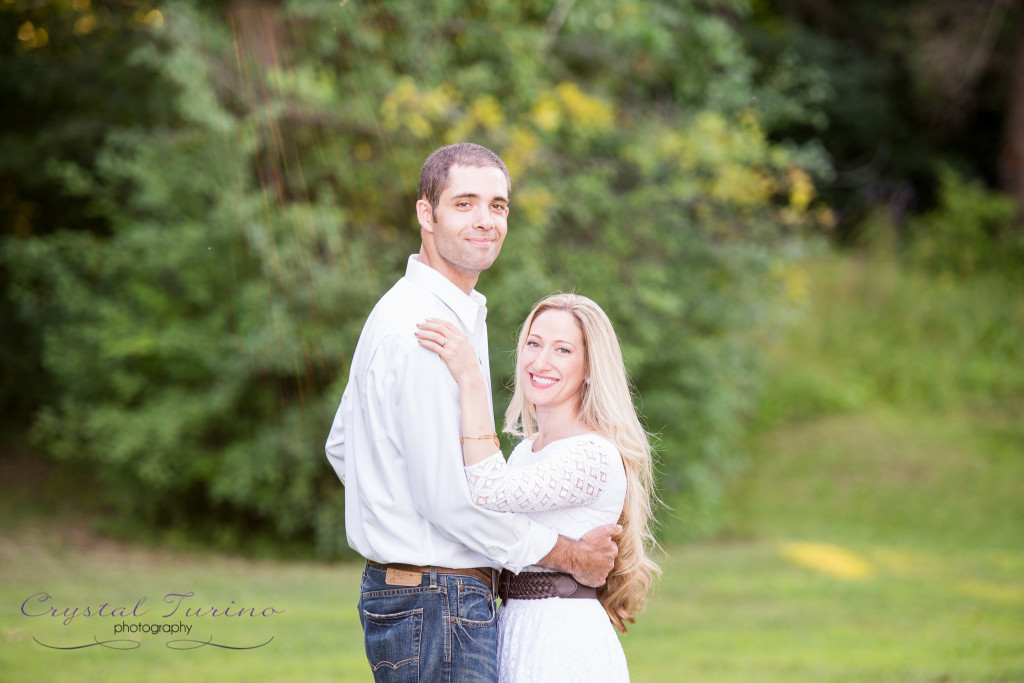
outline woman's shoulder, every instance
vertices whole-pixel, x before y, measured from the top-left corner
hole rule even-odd
[[[600,433],[586,433],[565,438],[560,441],[564,449],[562,453],[574,462],[585,463],[587,468],[595,468],[594,472],[601,472],[601,477],[609,477],[614,481],[624,480],[625,472],[625,465],[618,449],[612,441]]]
[[[611,440],[598,432],[588,432],[560,438],[545,445],[537,451],[533,450],[535,439],[527,438],[520,441],[513,450],[512,456],[519,454],[523,460],[545,460],[556,457],[578,455],[620,457],[619,450]]]
[[[595,432],[589,432],[585,433],[566,437],[550,445],[566,449],[581,450],[589,452],[619,455],[619,451],[613,442],[602,434]]]

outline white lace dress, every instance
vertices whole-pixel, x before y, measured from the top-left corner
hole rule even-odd
[[[506,463],[500,453],[465,470],[476,504],[493,510],[526,513],[533,519],[570,538],[578,538],[598,525],[617,523],[625,500],[626,480],[621,457],[612,443],[595,433],[555,441],[536,453],[532,449],[533,440],[523,440],[513,451]],[[608,616],[596,599],[505,600],[498,614],[499,678],[502,683],[584,682],[588,683],[629,681],[629,676],[624,653]],[[539,567],[529,567],[524,571],[549,571]]]

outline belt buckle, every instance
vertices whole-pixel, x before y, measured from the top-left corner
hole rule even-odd
[[[579,585],[574,578],[566,574],[559,574],[552,580],[552,587],[560,598],[567,598],[574,594],[577,590]]]

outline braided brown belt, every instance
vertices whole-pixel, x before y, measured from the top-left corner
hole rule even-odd
[[[511,599],[528,600],[552,598],[597,599],[596,589],[579,583],[569,574],[561,573],[524,571],[517,575],[503,569],[499,578],[498,594],[504,600]]]

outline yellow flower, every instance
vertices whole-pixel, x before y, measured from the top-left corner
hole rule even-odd
[[[410,77],[404,77],[399,79],[392,90],[384,99],[380,106],[382,126],[390,130],[405,128],[417,138],[425,139],[434,135],[435,125],[442,124],[456,106],[455,97],[447,83],[431,89],[420,89]]]
[[[612,106],[603,101],[584,92],[575,83],[567,82],[557,85],[556,90],[565,111],[572,123],[578,126],[600,130],[606,130],[613,124],[613,110]]]
[[[532,225],[542,224],[549,210],[554,205],[554,196],[547,189],[540,187],[526,187],[514,197],[514,208],[522,210],[526,222]]]
[[[805,211],[815,196],[815,189],[812,181],[808,173],[803,169],[793,166],[786,170],[790,186],[789,203],[794,210],[801,213]]]
[[[485,129],[491,129],[498,128],[504,125],[505,121],[504,114],[498,101],[492,96],[488,95],[477,99],[472,102],[470,106],[470,117]]]
[[[562,117],[558,102],[551,95],[543,95],[534,106],[531,114],[531,118],[535,126],[539,129],[546,132],[551,132],[555,130],[560,126]]]
[[[531,167],[536,165],[541,147],[538,137],[528,129],[521,126],[515,126],[511,131],[510,139],[507,150],[502,155],[510,174],[514,179],[523,177]],[[514,207],[519,208],[520,200],[514,188],[512,200]]]

